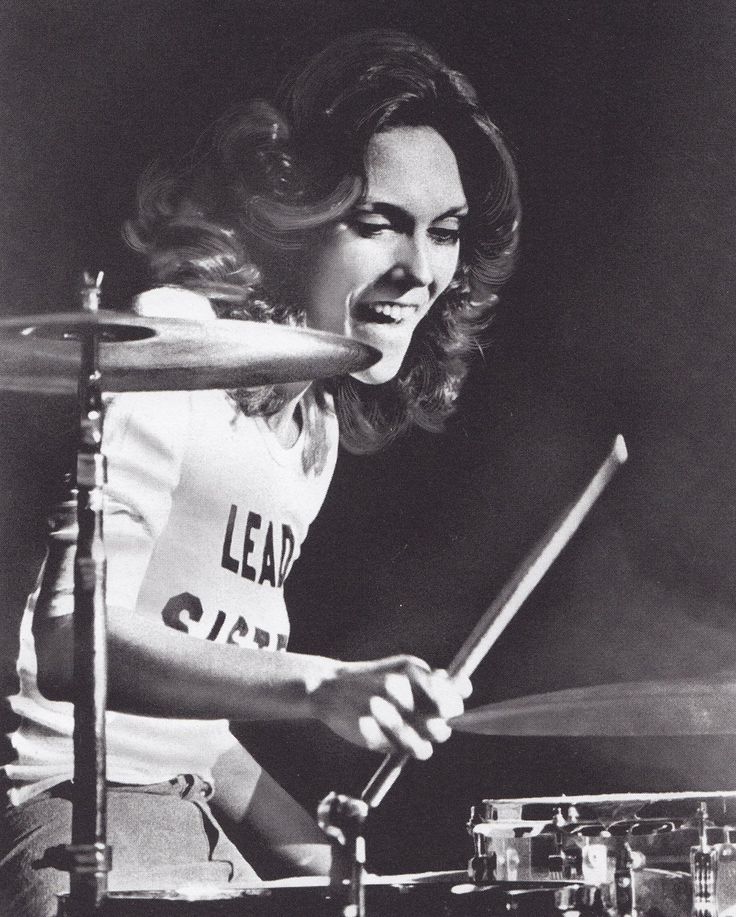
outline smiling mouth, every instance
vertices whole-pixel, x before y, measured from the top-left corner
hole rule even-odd
[[[381,302],[359,303],[356,309],[356,317],[360,322],[382,324],[397,324],[416,314],[418,308],[414,305],[402,304],[387,301]]]

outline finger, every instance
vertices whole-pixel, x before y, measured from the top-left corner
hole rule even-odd
[[[359,730],[368,750],[378,752],[388,752],[392,750],[391,744],[387,739],[381,728],[373,717],[365,715],[360,717],[358,722]]]
[[[472,695],[473,687],[470,678],[465,676],[456,676],[451,679],[453,683],[463,699],[466,700]]]
[[[445,720],[440,718],[426,718],[424,725],[429,738],[435,742],[441,743],[447,741],[452,734],[452,730]]]
[[[421,760],[426,760],[432,755],[432,743],[421,736],[413,726],[406,722],[397,708],[385,698],[375,696],[370,699],[370,712],[386,737],[397,750],[411,755]]]
[[[408,675],[402,676],[391,672],[385,679],[386,694],[407,720],[421,738],[434,742],[445,742],[451,734],[451,730],[444,720],[463,712],[463,703],[458,688],[445,671],[427,673],[424,669],[418,670],[414,667],[413,684]],[[419,697],[417,702],[414,695],[416,687]]]
[[[461,715],[464,709],[463,697],[455,684],[444,671],[434,671],[430,677],[430,694],[435,703],[438,715],[443,719],[448,719]]]
[[[413,713],[415,706],[414,694],[410,680],[405,674],[390,673],[385,676],[384,684],[387,697],[391,701],[402,711],[408,714]]]
[[[463,697],[454,682],[444,670],[438,670],[428,673],[420,672],[413,670],[409,675],[415,695],[415,708],[417,712],[429,717],[438,717],[442,719],[449,719],[462,713],[464,709]]]
[[[463,710],[463,700],[445,673],[429,673],[415,668],[411,673],[410,683],[414,697],[413,708],[401,707],[402,711],[411,725],[422,738],[434,742],[445,742],[449,737],[451,731],[444,721],[452,716],[459,715]]]
[[[464,701],[472,695],[473,687],[470,678],[463,675],[457,675],[451,676],[445,669],[436,670],[436,674],[445,676],[449,679]]]
[[[406,668],[405,677],[409,683],[413,699],[411,710],[416,716],[436,716],[440,713],[434,694],[435,690],[432,679],[432,671],[422,665],[421,667],[412,663]]]

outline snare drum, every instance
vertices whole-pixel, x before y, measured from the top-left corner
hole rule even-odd
[[[736,911],[736,793],[679,793],[487,800],[473,808],[468,826],[476,849],[468,870],[476,883],[529,880],[543,882],[553,878],[583,883],[585,907],[592,913],[646,917],[723,917]]]

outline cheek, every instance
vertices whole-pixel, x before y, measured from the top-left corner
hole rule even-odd
[[[324,310],[328,301],[334,309],[338,304],[341,309],[351,293],[360,289],[365,282],[367,265],[370,259],[359,245],[347,243],[339,237],[330,244],[322,246],[315,256],[308,271],[307,292],[308,298],[319,310]]]
[[[377,245],[364,242],[362,245],[338,246],[323,255],[315,264],[307,310],[308,318],[319,316],[323,330],[333,330],[344,334],[342,324],[350,319],[351,305],[370,289],[380,283],[391,266],[391,261]],[[450,270],[448,282],[452,275]],[[331,323],[329,328],[326,323]]]
[[[444,292],[455,276],[459,263],[459,248],[456,247],[443,253],[437,264],[435,275],[437,279],[437,293],[435,298]]]
[[[313,260],[307,272],[307,278],[304,286],[307,321],[310,327],[323,330],[333,330],[334,323],[340,320],[345,298],[344,272],[340,268],[340,260],[332,247],[323,247]]]

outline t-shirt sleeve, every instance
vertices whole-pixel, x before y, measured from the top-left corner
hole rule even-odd
[[[108,474],[104,507],[104,540],[107,559],[107,603],[133,609],[156,541],[166,525],[171,507],[172,495],[179,482],[191,411],[191,395],[186,392],[164,392],[115,395],[108,404],[103,433],[103,450],[107,458]]]

